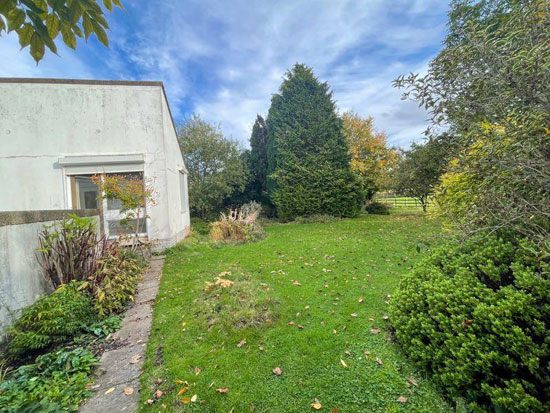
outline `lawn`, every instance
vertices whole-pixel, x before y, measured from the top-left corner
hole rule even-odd
[[[168,252],[154,313],[154,320],[141,382],[141,407],[143,411],[180,411],[193,410],[213,412],[295,412],[314,411],[311,405],[317,401],[323,406],[321,411],[346,412],[385,411],[452,411],[430,382],[419,374],[391,340],[387,315],[389,297],[397,286],[400,277],[436,242],[434,237],[439,231],[438,225],[419,214],[372,216],[321,224],[280,224],[267,227],[265,241],[239,246],[215,246],[193,237]],[[164,392],[158,400],[153,397],[156,390]],[[272,370],[278,367],[283,373],[277,376]],[[219,275],[221,285],[211,285]],[[155,404],[147,405],[146,399],[155,399]]]

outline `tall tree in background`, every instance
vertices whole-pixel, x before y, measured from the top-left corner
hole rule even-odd
[[[210,124],[201,119],[198,115],[194,115],[182,124],[178,131],[178,139],[184,160],[189,173],[188,177],[189,187],[189,202],[191,211],[205,219],[212,213],[218,211],[223,205],[224,200],[236,190],[243,190],[247,179],[247,171],[237,143],[224,137],[219,127]]]
[[[261,115],[257,115],[256,121],[253,126],[250,142],[251,149],[250,152],[250,165],[252,178],[255,189],[259,195],[267,190],[266,182],[267,162],[267,125],[264,119]]]
[[[56,38],[61,34],[63,42],[72,49],[76,49],[77,37],[88,39],[91,34],[95,34],[98,40],[108,48],[109,43],[106,31],[109,26],[104,16],[104,12],[97,0],[0,0],[0,37],[3,31],[11,32],[16,31],[22,49],[30,45],[30,53],[37,63],[43,58],[46,46],[52,52],[57,54]],[[121,0],[103,0],[104,8],[111,12],[116,7],[122,8]]]
[[[449,17],[449,31],[442,50],[430,63],[427,74],[421,78],[415,74],[398,78],[394,86],[405,88],[405,96],[410,96],[431,112],[432,126],[447,125],[451,131],[450,136],[460,144],[460,154],[452,164],[451,175],[446,175],[440,193],[443,216],[466,236],[485,230],[495,231],[505,228],[513,230],[550,249],[550,5],[548,0],[481,0],[453,0]]]
[[[319,82],[310,68],[302,64],[296,64],[293,69],[287,72],[278,94],[273,95],[267,121],[268,131],[268,175],[267,188],[271,199],[276,207],[278,215],[286,219],[320,213],[338,216],[354,216],[360,211],[363,196],[358,182],[351,170],[347,143],[342,132],[342,121],[338,115],[328,84]]]
[[[387,147],[387,139],[386,134],[375,130],[372,117],[364,118],[355,113],[350,111],[343,114],[343,132],[348,144],[351,157],[351,167],[358,177],[365,195],[365,201],[370,201],[375,194],[385,185],[386,178],[395,162],[397,157],[396,150]]]

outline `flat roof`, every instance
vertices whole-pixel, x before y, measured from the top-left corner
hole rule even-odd
[[[111,85],[134,86],[159,86],[164,88],[163,81],[139,81],[117,80],[104,80],[82,79],[70,79],[48,78],[13,78],[5,77],[7,78],[0,77],[0,83],[22,83],[45,84],[71,84],[94,85]]]
[[[106,85],[135,86],[154,86],[161,87],[168,108],[168,112],[175,132],[177,137],[177,129],[172,114],[165,89],[162,81],[139,81],[117,80],[104,80],[82,79],[71,79],[49,78],[22,78],[0,77],[0,83],[8,83],[15,84],[19,83],[36,84],[65,84],[88,85]]]

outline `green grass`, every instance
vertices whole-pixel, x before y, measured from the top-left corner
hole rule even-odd
[[[390,342],[389,321],[383,321],[388,309],[388,297],[398,285],[399,278],[434,242],[440,227],[423,216],[411,215],[370,216],[324,224],[291,224],[273,225],[266,228],[267,238],[259,243],[237,246],[214,246],[193,238],[168,252],[154,313],[154,320],[141,382],[141,410],[146,411],[180,411],[231,412],[295,412],[314,411],[310,406],[317,398],[326,412],[338,407],[341,412],[404,411],[429,412],[452,411],[429,381],[416,372],[395,343]],[[236,283],[226,288],[216,287],[205,293],[205,282],[212,282],[222,271],[231,273],[221,276]],[[152,405],[144,405],[157,389],[164,391],[162,397]],[[197,395],[195,402],[185,404],[180,399]],[[277,377],[271,371],[279,366],[284,373]],[[215,388],[230,388],[227,394],[217,393]],[[409,399],[405,405],[396,401],[401,395]],[[418,383],[418,388],[406,381],[412,376]],[[176,395],[184,387],[190,388],[183,396]],[[371,328],[380,328],[380,334],[371,334]],[[245,338],[246,344],[237,346]]]

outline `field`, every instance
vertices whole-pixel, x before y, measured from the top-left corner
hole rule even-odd
[[[267,238],[254,244],[235,246],[215,246],[198,237],[192,237],[168,252],[155,308],[152,334],[148,343],[145,371],[141,378],[141,411],[270,412],[304,412],[322,406],[322,411],[343,412],[452,411],[431,382],[416,371],[392,340],[387,318],[388,302],[401,277],[437,241],[438,225],[419,214],[399,215],[370,216],[324,224],[277,224],[266,228]],[[157,390],[163,391],[160,399],[153,396]]]

